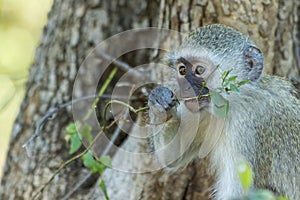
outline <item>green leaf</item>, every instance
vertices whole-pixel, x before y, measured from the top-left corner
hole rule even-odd
[[[214,105],[218,106],[216,107],[221,107],[225,105],[226,99],[219,93],[215,91],[213,91],[209,94],[211,95],[211,99]]]
[[[237,82],[238,86],[241,86],[245,84],[250,82],[250,80],[246,79],[248,80],[243,80],[238,82],[238,84]]]
[[[249,163],[245,160],[244,160],[240,162],[237,167],[238,174],[243,190],[247,192],[249,189],[252,183],[253,179],[253,173]]]
[[[229,77],[229,78],[224,80],[224,82],[223,86],[226,87],[227,86],[232,82],[236,80],[237,76],[233,76]]]
[[[224,108],[225,113],[223,114],[225,114],[224,119],[227,115],[229,110],[229,102],[230,101],[226,100],[225,105],[225,110]]]
[[[97,172],[101,175],[106,168],[108,167],[106,166],[102,163],[94,158],[90,152],[89,152],[87,153],[82,157],[84,166],[88,168],[91,172],[91,173],[95,173]],[[109,164],[109,162],[107,158],[103,158],[103,160]]]
[[[226,100],[225,104],[223,106],[219,107],[216,105],[214,107],[214,111],[218,116],[222,118],[226,118],[228,113],[229,107],[229,101]]]
[[[220,95],[220,93],[214,91],[210,93],[211,95],[211,99],[214,105],[214,110],[215,112],[219,117],[226,118],[227,114],[229,110],[229,101],[224,98],[224,97]]]
[[[112,161],[110,157],[108,156],[101,156],[99,160],[99,162],[100,162],[104,165],[109,168],[112,168]]]
[[[95,167],[96,171],[100,174],[98,175],[101,175],[107,167],[105,165],[98,161],[96,161],[96,165]]]
[[[232,76],[230,77],[229,77],[227,81],[230,82],[232,82],[236,80],[237,76]]]
[[[86,124],[82,127],[82,128],[80,132],[81,133],[81,137],[85,139],[90,143],[93,139],[91,132],[91,126],[90,126]]]
[[[96,160],[95,160],[90,152],[87,153],[83,155],[83,158],[82,156],[84,166],[88,168],[91,172],[92,173],[98,172],[97,171],[96,164],[97,164]]]
[[[231,91],[240,92],[237,86],[233,84],[230,84],[230,89]]]
[[[69,123],[66,128],[66,133],[70,135],[77,134],[78,133],[76,127],[75,123]]]
[[[223,82],[232,70],[231,68],[230,70],[226,71],[223,72],[221,76],[221,80],[222,78]]]
[[[288,198],[281,196],[280,196],[275,200],[290,200]]]
[[[101,175],[104,171],[107,167],[108,169],[108,167],[104,165],[104,164],[97,160],[96,162],[97,162],[96,168],[97,172]]]
[[[100,184],[100,187],[104,194],[106,200],[109,200],[109,195],[108,197],[107,189],[105,183],[103,179],[100,179],[99,186]]]
[[[265,190],[257,190],[253,192],[250,192],[247,199],[252,200],[276,200],[275,196],[271,191]]]
[[[223,80],[223,88],[227,87],[229,83],[227,80]]]
[[[81,146],[81,140],[78,134],[72,134],[70,138],[70,149],[69,153],[72,154],[76,152]]]

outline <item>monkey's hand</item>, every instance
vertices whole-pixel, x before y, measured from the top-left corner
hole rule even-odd
[[[170,110],[170,109],[176,105],[176,99],[174,98],[174,94],[169,88],[161,86],[158,86],[152,90],[148,98],[148,105],[156,107],[158,110],[162,112]]]
[[[152,90],[148,98],[148,104],[150,108],[149,114],[150,118],[153,123],[162,123],[166,121],[167,121],[171,114],[170,111],[176,104],[176,100],[174,94],[169,88],[161,86],[158,86]]]

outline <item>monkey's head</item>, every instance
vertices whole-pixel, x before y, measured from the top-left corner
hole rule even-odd
[[[181,98],[186,98],[198,96],[205,96],[197,100],[188,100],[184,102],[186,106],[191,112],[196,112],[204,108],[209,105],[210,101],[209,97],[205,95],[214,90],[221,87],[222,81],[220,77],[224,71],[232,70],[230,76],[236,75],[238,80],[251,80],[250,84],[254,83],[259,79],[263,69],[263,55],[261,51],[249,38],[237,31],[229,27],[222,25],[211,25],[202,27],[190,33],[179,48],[168,55],[171,67],[176,69]]]

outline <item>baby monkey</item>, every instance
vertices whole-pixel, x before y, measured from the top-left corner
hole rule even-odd
[[[215,191],[215,199],[223,200],[243,197],[243,190],[238,177],[237,166],[241,160],[246,159],[250,164],[254,174],[253,184],[252,188],[269,189],[292,200],[300,200],[300,108],[299,91],[289,82],[279,77],[267,75],[262,72],[264,64],[262,51],[247,37],[234,29],[223,25],[209,25],[198,29],[190,33],[180,47],[168,55],[170,67],[174,69],[175,80],[168,83],[171,89],[161,86],[156,87],[150,94],[148,102],[150,109],[149,113],[153,134],[151,141],[158,159],[163,166],[173,171],[185,166],[195,158],[209,155],[210,165],[216,176]],[[239,87],[237,92],[218,92],[219,96],[229,101],[229,108],[225,117],[221,117],[216,111],[219,105],[213,102],[211,94],[225,87],[221,76],[226,70],[237,83],[247,79],[249,82]]]

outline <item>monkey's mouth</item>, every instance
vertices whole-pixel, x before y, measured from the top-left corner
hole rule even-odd
[[[198,112],[202,110],[209,105],[210,101],[209,93],[209,89],[206,87],[202,87],[203,83],[201,83],[201,86],[193,88],[194,87],[189,87],[185,89],[180,90],[180,94],[181,98],[184,98],[184,103],[187,108],[192,112]]]
[[[210,101],[210,98],[208,97],[203,97],[200,99],[195,99],[189,100],[185,100],[185,102],[184,102],[186,107],[192,112],[198,112],[202,110],[206,107],[207,107]]]

